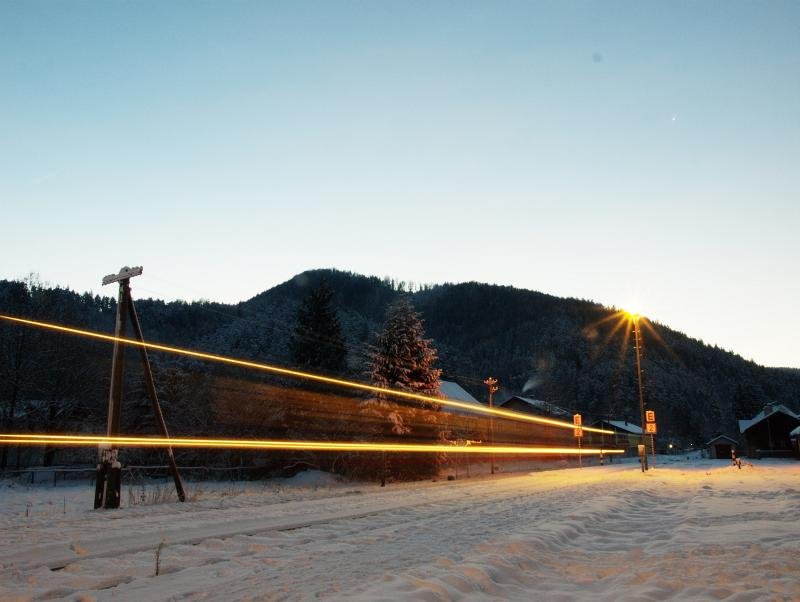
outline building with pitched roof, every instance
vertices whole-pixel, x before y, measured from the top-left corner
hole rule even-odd
[[[571,422],[573,415],[571,412],[545,401],[532,398],[514,395],[501,402],[498,406],[508,410],[540,416],[556,418]]]
[[[732,450],[737,449],[739,444],[737,440],[724,434],[719,434],[704,444],[711,459],[732,459]]]
[[[610,447],[622,448],[626,450],[626,455],[638,455],[638,446],[641,442],[641,437],[642,431],[641,426],[624,420],[615,420],[606,419],[593,422],[591,426],[614,431],[614,435],[609,435],[608,440],[603,442]]]
[[[751,419],[739,421],[739,429],[744,437],[747,456],[756,458],[765,457],[789,457],[793,455],[791,437],[790,433],[800,425],[800,416],[782,404],[768,404],[761,412]]]

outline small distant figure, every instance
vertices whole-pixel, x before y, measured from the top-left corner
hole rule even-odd
[[[599,458],[600,460],[600,465],[603,466],[604,464],[604,455],[602,451],[601,450]]]

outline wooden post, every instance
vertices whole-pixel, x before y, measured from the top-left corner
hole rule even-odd
[[[118,508],[120,503],[121,489],[121,465],[118,459],[118,449],[112,446],[102,446],[100,450],[100,462],[97,469],[97,477],[94,504],[94,508]],[[107,424],[107,437],[119,436],[124,369],[125,346],[118,341],[114,341],[112,372],[110,385]],[[119,287],[115,329],[115,337],[121,338],[125,336],[125,321],[128,309],[130,269],[124,268],[116,277],[105,276],[103,283],[118,281]]]
[[[119,450],[112,445],[100,445],[100,460],[97,467],[94,504],[94,508],[118,508],[120,504],[121,490],[121,465],[118,458]],[[141,275],[142,267],[123,267],[118,274],[109,275],[103,278],[103,285],[119,281],[119,293],[116,318],[115,335],[118,339],[125,338],[125,319],[129,318],[137,340],[144,342],[141,328],[130,291],[130,278]],[[108,413],[107,437],[118,437],[120,429],[122,396],[124,380],[124,364],[125,344],[116,339],[114,345]],[[145,374],[145,384],[162,436],[169,440],[169,434],[158,399],[151,368],[145,348],[140,346],[140,354]],[[167,447],[168,462],[175,484],[178,498],[182,503],[186,498],[171,446]]]
[[[107,432],[108,437],[117,436],[119,432],[121,413],[121,405],[123,389],[125,345],[115,340],[113,354],[111,383],[109,397]],[[118,338],[125,338],[126,326],[125,322],[128,311],[129,287],[129,279],[120,280],[115,330],[114,336]]]

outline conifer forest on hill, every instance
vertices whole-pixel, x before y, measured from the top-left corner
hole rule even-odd
[[[487,400],[483,379],[494,375],[501,387],[496,399],[517,395],[532,397],[585,415],[585,420],[608,418],[639,422],[632,339],[625,344],[625,327],[613,332],[614,322],[607,319],[615,310],[589,301],[556,297],[528,290],[472,282],[411,287],[403,283],[334,270],[314,270],[303,273],[244,302],[233,305],[210,302],[166,302],[137,295],[135,281],[132,289],[146,339],[151,341],[288,366],[292,366],[292,338],[302,300],[324,280],[330,290],[345,343],[346,360],[335,373],[368,382],[369,359],[390,303],[405,295],[424,319],[425,336],[433,340],[442,379],[456,381],[482,402]],[[658,337],[644,335],[643,352],[645,400],[659,415],[659,435],[683,444],[701,444],[717,432],[737,435],[736,419],[752,417],[766,402],[777,401],[797,410],[800,402],[800,370],[764,367],[659,324],[651,324]],[[75,425],[104,425],[111,354],[107,343],[42,332],[2,323],[0,327],[0,403],[4,425],[24,428],[26,419],[56,430]],[[214,427],[226,394],[209,385],[215,371],[221,379],[242,374],[201,365],[195,360],[154,355],[153,361],[168,422],[175,433],[198,434],[220,432]],[[116,302],[112,297],[93,296],[34,282],[0,281],[0,312],[106,332],[113,331]],[[125,419],[131,432],[151,430],[147,399],[134,369],[129,371]],[[263,376],[263,387],[296,387],[296,383]],[[28,418],[9,406],[28,402]]]

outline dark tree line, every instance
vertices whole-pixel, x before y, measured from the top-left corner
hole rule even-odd
[[[632,343],[624,346],[624,329],[614,332],[609,309],[588,301],[559,298],[527,290],[473,283],[427,286],[413,292],[404,284],[332,270],[318,270],[305,273],[237,305],[136,299],[146,339],[249,359],[318,370],[361,380],[375,377],[371,370],[389,305],[403,297],[425,318],[425,337],[432,338],[444,379],[455,380],[479,399],[485,399],[484,378],[490,374],[499,378],[503,394],[525,394],[595,418],[608,417],[639,421]],[[769,401],[778,401],[796,409],[800,395],[800,370],[766,368],[658,324],[651,325],[658,338],[645,332],[643,367],[647,402],[658,412],[660,434],[697,444],[719,431],[736,434],[736,419],[750,417]],[[104,427],[111,353],[109,344],[0,322],[0,418],[4,430],[64,431],[77,428],[100,433]],[[293,409],[279,391],[298,385],[294,381],[155,353],[152,360],[169,427],[176,434],[301,435],[313,410],[304,409],[301,392]],[[0,281],[0,312],[112,332],[116,305],[114,298],[80,293],[31,281]],[[142,433],[152,427],[134,355],[129,354],[123,418]],[[330,432],[345,434],[352,428],[330,410]],[[0,449],[0,462],[5,466],[18,462],[14,450]],[[331,389],[328,394],[344,403],[350,393]],[[242,411],[243,398],[259,402]],[[44,462],[53,461],[52,453],[40,450]],[[246,453],[230,461],[249,461]]]

